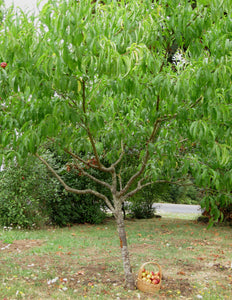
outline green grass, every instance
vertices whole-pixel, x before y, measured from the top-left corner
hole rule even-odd
[[[216,226],[208,230],[206,225],[198,224],[194,220],[182,219],[175,219],[168,216],[161,219],[139,220],[126,220],[126,227],[133,271],[136,277],[140,266],[146,261],[155,261],[160,264],[163,274],[162,288],[156,296],[143,293],[137,290],[131,291],[124,289],[124,280],[119,243],[115,223],[110,219],[102,225],[79,225],[68,228],[49,228],[41,230],[28,231],[22,230],[0,231],[0,291],[1,299],[11,300],[18,299],[108,299],[201,299],[231,299],[232,285],[232,236],[231,227]]]

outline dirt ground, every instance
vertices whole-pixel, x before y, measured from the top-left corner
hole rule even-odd
[[[1,253],[2,251],[10,253],[11,252],[16,252],[18,253],[23,252],[34,247],[37,247],[42,245],[43,243],[43,241],[39,240],[16,240],[12,243],[8,244],[7,243],[3,243],[0,239],[0,249]]]
[[[18,256],[14,258],[14,264],[23,269],[28,269],[32,267],[45,272],[50,268],[54,268],[57,274],[62,274],[56,281],[48,285],[48,289],[52,290],[63,282],[67,288],[77,289],[82,286],[86,286],[86,295],[91,286],[99,283],[104,286],[121,286],[124,280],[122,275],[118,275],[118,270],[111,268],[106,264],[107,260],[120,260],[120,257],[112,257],[108,254],[98,257],[93,260],[90,253],[89,259],[85,260],[85,266],[78,264],[70,253],[63,253],[62,249],[52,256],[47,254],[38,254]],[[201,282],[207,287],[207,280],[213,281],[222,288],[225,288],[224,283],[232,285],[231,267],[227,261],[217,263],[216,259],[219,255],[223,259],[223,253],[219,254],[214,254],[213,258],[210,262],[203,257],[197,257],[195,263],[186,263],[186,261],[179,259],[176,263],[168,262],[169,266],[163,273],[162,284],[159,296],[155,299],[166,299],[173,298],[179,294],[184,299],[191,299],[195,288],[191,283],[195,279]],[[16,240],[11,244],[6,244],[0,241],[0,251],[6,253],[23,253],[35,247],[39,247],[45,243],[41,240]],[[131,255],[135,254],[142,250],[140,245],[134,244],[131,248]],[[143,249],[147,247],[152,251],[153,245],[148,245],[144,244]],[[106,295],[109,293],[109,290],[103,288],[101,292]],[[142,295],[140,299],[153,299],[146,295]],[[158,261],[162,265],[167,265],[167,261]],[[195,243],[205,243],[200,240],[196,240]],[[71,273],[69,266],[75,266]],[[45,284],[45,279],[41,279],[41,284]],[[31,281],[31,278],[23,278],[27,281]]]

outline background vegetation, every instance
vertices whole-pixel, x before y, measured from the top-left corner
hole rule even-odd
[[[41,165],[33,156],[29,156],[22,167],[16,163],[12,163],[6,167],[4,171],[0,172],[0,225],[4,226],[19,227],[36,228],[51,224],[60,226],[69,225],[75,223],[83,223],[87,222],[91,224],[96,224],[102,222],[106,216],[102,209],[103,206],[101,201],[95,197],[90,195],[74,195],[66,192],[62,187],[47,170],[45,166]],[[57,156],[54,158],[48,151],[46,157],[56,165],[56,169],[63,178],[67,179],[70,185],[77,185],[81,187],[85,187],[91,184],[89,180],[82,176],[77,176],[75,170],[66,171],[61,168],[60,163],[61,158]]]

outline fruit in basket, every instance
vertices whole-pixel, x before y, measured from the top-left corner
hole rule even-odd
[[[142,280],[145,281],[147,280],[146,277],[143,277]]]
[[[153,282],[151,283],[155,284],[159,284],[160,281],[161,280],[157,278],[151,281]]]
[[[152,270],[151,272],[147,270],[143,269],[141,274],[142,276],[142,280],[155,285],[160,283],[160,272],[154,273]]]

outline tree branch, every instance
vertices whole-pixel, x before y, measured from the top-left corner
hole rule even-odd
[[[160,98],[159,94],[157,97],[156,109],[157,113],[159,110]]]
[[[123,198],[123,202],[128,198],[132,197],[134,195],[138,192],[145,187],[150,185],[154,183],[155,182],[148,182],[142,185],[141,184],[143,180],[144,182],[145,178],[142,178],[142,179],[138,181],[137,187],[133,190],[125,195]]]
[[[90,140],[90,144],[91,143],[95,158],[96,158],[97,164],[98,165],[100,170],[106,169],[102,164],[100,161],[100,160],[96,147],[94,139],[90,130],[88,126],[87,127],[87,133]]]
[[[196,102],[191,105],[190,104],[190,108],[194,108],[203,98],[202,94],[196,101]]]
[[[58,95],[65,99],[66,101],[67,99],[67,98],[73,103],[71,104],[70,102],[68,103],[70,107],[74,108],[73,107],[73,104],[76,108],[77,106],[77,105],[75,101],[70,97],[69,96],[64,94],[65,93],[59,92],[54,88],[52,88],[57,94]]]
[[[89,138],[90,142],[91,143],[95,158],[96,158],[97,164],[100,170],[106,171],[108,169],[104,167],[100,161],[100,160],[96,147],[94,139],[89,127],[87,123],[87,118],[85,121],[86,130]],[[85,118],[86,116],[86,92],[85,81],[82,81],[82,105],[83,113],[85,114]]]
[[[64,187],[66,191],[76,194],[92,194],[99,198],[104,200],[110,210],[114,213],[115,210],[108,198],[104,195],[98,192],[91,189],[79,190],[69,187],[62,179],[52,167],[48,164],[46,160],[44,160],[37,152],[35,155],[49,170]]]
[[[85,171],[84,170],[81,166],[76,163],[75,165],[80,172],[85,176],[89,178],[99,184],[103,186],[104,186],[110,190],[111,190],[111,185],[105,182],[100,180],[94,176]]]
[[[94,169],[98,169],[99,171],[99,166],[97,165],[92,164],[87,161],[83,159],[79,156],[75,154],[66,148],[63,150],[68,154],[70,155],[77,160],[81,162],[85,165]]]
[[[120,191],[119,195],[121,196],[125,195],[125,194],[136,179],[142,174],[145,169],[149,158],[149,154],[148,145],[152,142],[153,142],[156,135],[159,129],[161,121],[162,120],[158,118],[154,124],[153,130],[146,144],[146,151],[145,155],[143,159],[141,168],[131,177],[124,188]]]
[[[115,168],[121,161],[125,153],[124,150],[123,141],[121,141],[121,147],[122,151],[117,161],[110,166],[110,168]]]
[[[160,183],[164,183],[173,184],[181,186],[191,186],[195,184],[191,183],[180,183],[187,179],[179,180],[174,182],[166,180],[161,180],[151,181],[146,183],[142,185],[141,184],[144,179],[145,181],[145,178],[142,178],[138,183],[137,187],[135,189],[128,193],[123,197],[123,201],[124,201],[128,198],[134,195],[139,191],[145,187],[151,185],[151,184]]]
[[[173,119],[177,117],[177,114],[173,114],[175,115],[166,115],[162,118],[158,118],[154,124],[153,130],[147,142],[146,147],[146,152],[140,170],[135,173],[129,180],[123,189],[121,189],[119,195],[122,196],[126,193],[137,178],[142,174],[145,169],[149,156],[148,145],[152,142],[153,142],[156,135],[159,129],[160,125],[160,123],[168,120]],[[196,101],[195,103],[191,105],[188,109],[195,107],[200,101],[201,101],[202,97],[201,95]],[[145,184],[147,185],[143,185],[138,189],[140,190],[144,187],[150,184]],[[122,158],[121,156],[119,159],[119,163]],[[172,184],[179,184],[176,182]],[[140,184],[142,183],[139,180]],[[123,152],[121,155],[123,156]],[[136,190],[135,194],[137,192]],[[127,196],[126,196],[127,198],[129,197]]]
[[[83,101],[82,102],[82,108],[85,115],[86,113],[86,98],[85,85],[85,81],[82,81],[82,92],[83,90],[82,97]]]

